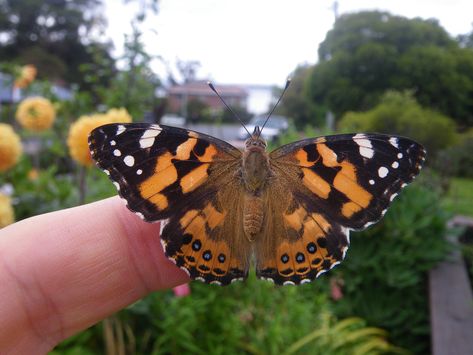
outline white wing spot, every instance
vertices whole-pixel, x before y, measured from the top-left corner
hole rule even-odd
[[[394,137],[391,137],[389,140],[390,144],[397,148],[398,148],[398,138]]]
[[[117,149],[116,148],[113,152],[114,156],[118,156],[117,157],[121,156],[121,151]]]
[[[341,229],[342,233],[346,235],[347,241],[349,245],[350,243],[350,229],[345,227],[341,227]]]
[[[161,235],[166,225],[168,224],[169,220],[170,219],[164,219],[166,220],[161,220],[160,223],[160,235]],[[164,247],[166,246],[166,245],[165,241],[161,239],[161,242]]]
[[[369,184],[372,185],[376,184],[375,183],[375,181],[371,179],[370,181],[369,179]]]
[[[292,281],[288,281],[290,280],[286,281],[282,284],[285,285],[294,285],[296,284]]]
[[[155,139],[161,132],[160,127],[156,125],[152,125],[155,128],[146,130],[141,137],[139,143],[140,143],[140,147],[144,149],[153,146]]]
[[[134,165],[135,161],[134,157],[130,155],[126,156],[125,157],[123,160],[126,165],[130,167],[132,167]]]
[[[141,170],[143,169],[138,169],[136,172],[137,175],[141,175],[143,171]]]
[[[119,125],[117,129],[116,135],[119,135],[123,133],[126,129],[124,125]]]
[[[342,259],[345,259],[347,251],[348,251],[348,247],[344,247],[342,251]]]
[[[402,153],[398,153],[397,156],[398,159],[400,159],[404,156],[403,155]]]
[[[110,172],[109,171],[104,169],[103,171],[104,171],[106,175],[110,176]]]
[[[120,187],[118,183],[117,182],[113,182],[113,183],[117,189],[118,190],[120,190]]]
[[[368,227],[376,223],[376,221],[369,221],[371,222],[367,222],[363,227],[363,229]]]
[[[111,140],[110,143],[111,146],[115,146],[116,145],[116,141],[115,140]]]
[[[359,146],[359,151],[362,156],[369,159],[373,157],[374,153],[374,150],[372,149],[372,145],[369,139],[367,139],[365,135],[360,133],[358,133],[352,138],[355,143]]]
[[[261,277],[262,280],[268,281],[274,284],[274,279],[270,278],[271,277],[265,278],[266,277]]]
[[[378,170],[378,174],[380,178],[383,178],[387,176],[389,171],[386,167],[380,167]]]
[[[143,214],[139,212],[135,212],[135,213],[140,219],[145,220],[145,218]]]
[[[317,278],[324,273],[328,271],[326,270],[322,270],[320,271],[316,274],[316,278]]]
[[[334,263],[330,266],[330,270],[331,269],[340,264],[340,261],[338,261]]]
[[[180,269],[184,271],[189,277],[190,275],[189,269],[188,271],[185,267],[184,267],[181,266]]]
[[[374,150],[370,148],[364,147],[360,147],[359,149],[360,155],[361,155],[366,158],[370,159],[372,158],[374,154]]]
[[[167,245],[167,243],[162,239],[160,239],[160,242],[163,250],[165,250]]]
[[[392,202],[398,194],[396,193],[395,193],[391,195],[390,200]]]
[[[391,168],[397,169],[399,167],[399,163],[396,161],[394,162],[393,162],[391,166],[393,167]]]

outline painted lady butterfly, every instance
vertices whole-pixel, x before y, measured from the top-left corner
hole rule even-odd
[[[363,229],[379,220],[400,190],[418,174],[427,154],[421,145],[407,138],[377,134],[343,134],[301,140],[281,147],[269,153],[257,127],[242,151],[217,138],[185,129],[145,123],[109,124],[95,129],[88,138],[92,156],[114,183],[129,209],[146,221],[151,222],[162,220],[161,240],[167,257],[196,280],[223,285],[246,278],[252,258],[255,263],[257,277],[281,284],[301,284],[312,280],[342,262],[349,245],[349,231]]]

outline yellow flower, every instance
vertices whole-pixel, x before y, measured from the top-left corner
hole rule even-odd
[[[112,123],[128,123],[132,121],[132,118],[129,114],[126,109],[123,108],[119,109],[111,109],[105,114],[96,114],[88,116],[82,116],[75,122],[71,126],[69,132],[67,143],[69,148],[69,152],[72,158],[80,164],[88,167],[93,164],[88,145],[88,136],[93,129],[102,125]]]
[[[115,109],[117,108],[111,108],[113,109],[109,109],[109,110],[106,114],[110,120],[110,123],[128,123],[132,122],[132,118],[131,116],[125,108]]]
[[[30,181],[34,181],[38,179],[39,175],[39,171],[37,169],[33,168],[28,171],[27,176]]]
[[[14,213],[10,198],[7,196],[0,193],[0,228],[2,228],[14,222]]]
[[[15,165],[18,161],[21,155],[22,151],[22,147],[20,137],[16,134],[11,126],[7,124],[0,123],[0,172],[5,171]]]
[[[20,88],[25,88],[31,84],[34,80],[36,76],[37,72],[37,70],[35,66],[31,65],[26,65],[21,68],[18,78],[15,81],[14,86]]]
[[[31,97],[23,100],[19,105],[16,112],[16,120],[25,128],[37,132],[49,129],[54,122],[56,113],[54,107],[50,101],[41,97]]]
[[[71,125],[67,141],[67,144],[69,148],[69,152],[73,159],[77,161],[80,164],[86,166],[91,166],[93,162],[89,152],[88,141],[88,137],[91,131],[95,128],[110,122],[106,115],[93,115],[91,116],[82,116],[75,122]]]

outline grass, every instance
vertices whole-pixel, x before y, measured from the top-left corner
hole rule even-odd
[[[473,217],[473,179],[463,178],[452,178],[449,189],[446,196],[445,195],[443,206],[449,211],[455,214],[459,214]]]

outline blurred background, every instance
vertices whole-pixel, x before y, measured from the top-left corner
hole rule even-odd
[[[287,76],[293,81],[262,134],[273,147],[306,137],[345,132],[370,131],[408,136],[425,145],[428,151],[427,167],[393,204],[383,221],[363,232],[354,233],[346,261],[311,284],[294,287],[278,287],[254,278],[223,288],[194,283],[173,290],[154,293],[95,326],[61,343],[51,354],[179,354],[183,353],[312,354],[426,354],[434,352],[438,334],[432,316],[437,310],[435,285],[462,294],[471,315],[471,283],[467,277],[462,285],[432,278],[455,247],[459,252],[458,259],[470,281],[473,273],[473,62],[473,3],[468,0],[407,1],[333,0],[308,1],[150,0],[0,0],[0,228],[28,217],[101,199],[117,193],[105,175],[94,167],[88,151],[87,136],[93,128],[109,122],[153,122],[190,128],[222,138],[241,148],[246,136],[233,115],[206,85],[208,79],[250,128],[261,123],[281,93]],[[465,341],[460,331],[452,341],[458,344]],[[472,334],[471,322],[462,328]]]

